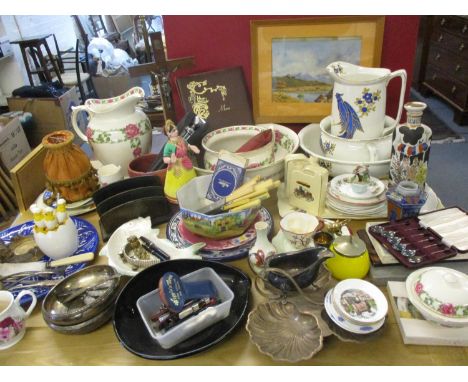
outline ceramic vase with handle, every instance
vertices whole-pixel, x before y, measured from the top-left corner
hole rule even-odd
[[[426,181],[427,176],[429,155],[432,135],[432,130],[427,126],[421,123],[423,112],[427,105],[422,102],[409,102],[404,105],[407,115],[407,122],[398,126],[395,130],[393,135],[392,152],[390,166],[390,176],[391,184],[395,185],[403,181],[412,181],[416,183],[423,189]]]
[[[377,138],[383,136],[397,125],[400,121],[406,86],[406,70],[399,70],[392,72],[388,69],[382,68],[368,68],[344,62],[333,62],[327,66],[327,72],[334,81],[332,104],[332,124],[331,131],[333,135],[343,138],[356,140]],[[386,94],[388,82],[397,77],[401,77],[401,87],[398,112],[394,125],[384,128],[386,112]]]
[[[256,273],[259,273],[268,257],[273,255],[277,253],[275,246],[269,241],[268,236],[268,223],[261,221],[256,223],[255,224],[256,236],[256,240],[253,246],[249,252],[249,262],[251,266]]]
[[[152,142],[152,130],[150,122],[145,113],[136,107],[138,101],[144,97],[144,90],[139,87],[135,87],[120,96],[106,99],[87,99],[84,105],[73,107],[71,118],[73,127],[80,138],[90,144],[96,159],[100,161],[105,165],[111,163],[121,167],[126,172],[129,164],[132,160],[150,151]],[[89,114],[89,120],[85,135],[77,125],[77,117],[80,110]]]

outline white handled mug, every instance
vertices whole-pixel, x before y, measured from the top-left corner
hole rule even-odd
[[[97,171],[98,178],[101,185],[101,186],[105,186],[112,183],[122,180],[124,178],[123,174],[121,170],[121,165],[117,166],[113,164],[109,164],[107,165],[101,166]]]
[[[0,350],[6,349],[18,343],[24,336],[26,328],[26,320],[30,315],[37,303],[37,299],[34,293],[29,290],[22,290],[15,299],[14,296],[10,291],[0,291]],[[20,302],[21,298],[28,295],[33,299],[26,311],[21,307]]]

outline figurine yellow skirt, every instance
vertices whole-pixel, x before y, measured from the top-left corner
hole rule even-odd
[[[166,197],[170,202],[174,204],[178,204],[177,198],[176,194],[179,188],[185,184],[196,176],[195,168],[187,169],[182,166],[177,166],[177,165],[167,170],[164,187],[164,192]]]

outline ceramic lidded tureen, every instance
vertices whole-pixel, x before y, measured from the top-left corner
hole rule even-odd
[[[406,286],[409,299],[423,315],[427,319],[444,325],[457,327],[468,326],[468,276],[461,272],[447,268],[441,267],[430,267],[421,269],[412,273],[407,279]]]

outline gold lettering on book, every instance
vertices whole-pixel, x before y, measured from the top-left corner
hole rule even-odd
[[[200,117],[206,119],[210,114],[209,106],[209,102],[208,98],[204,96],[207,92],[214,93],[219,93],[224,101],[227,95],[227,90],[226,86],[222,85],[217,85],[214,87],[207,87],[208,80],[202,81],[192,81],[186,85],[189,92],[189,97],[188,99],[192,107],[193,112]],[[223,103],[219,111],[223,111],[231,109],[230,107],[226,107]]]

